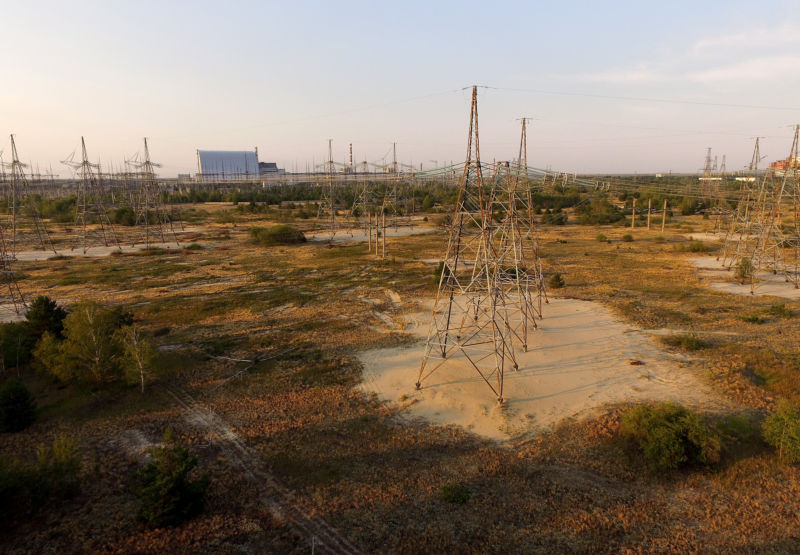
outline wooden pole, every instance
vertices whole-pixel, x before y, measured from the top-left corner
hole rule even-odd
[[[385,211],[382,215],[382,253],[381,258],[383,259],[385,258],[386,248],[386,232]]]
[[[372,216],[370,212],[368,212],[368,222],[367,226],[368,234],[368,252],[372,253],[371,252],[372,240],[372,231],[371,220]]]
[[[665,199],[662,214],[662,218],[661,231],[663,234],[665,227],[665,221],[667,210],[667,199]]]
[[[632,216],[631,229],[635,228],[636,208],[637,203],[637,199],[635,198],[633,199],[632,212]]]
[[[648,200],[648,206],[647,225],[647,229],[650,230],[651,228],[651,212],[652,198],[651,198],[649,199]]]

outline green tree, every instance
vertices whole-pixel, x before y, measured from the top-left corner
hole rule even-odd
[[[145,378],[150,374],[153,355],[153,350],[151,345],[142,335],[140,330],[134,325],[121,327],[116,334],[116,338],[120,343],[122,347],[122,365],[126,378],[130,382],[139,382],[142,394],[144,392],[145,382]]]
[[[31,303],[25,315],[25,324],[31,336],[35,337],[37,341],[42,337],[45,332],[49,332],[57,337],[61,338],[67,312],[53,300],[46,296],[38,296]]]
[[[800,409],[783,399],[778,404],[775,411],[765,421],[762,427],[765,441],[777,449],[780,459],[789,463],[794,463],[800,461]]]
[[[34,421],[36,417],[36,400],[32,393],[18,379],[12,378],[5,382],[0,390],[0,431],[5,432],[18,432],[30,426]]]
[[[210,480],[205,476],[192,481],[188,476],[197,464],[197,457],[191,455],[185,447],[173,439],[170,429],[165,434],[163,446],[151,450],[152,460],[139,474],[134,491],[141,503],[136,519],[144,522],[149,526],[155,528],[179,524],[201,513],[204,508],[205,494]]]
[[[108,308],[94,301],[84,301],[76,305],[64,321],[64,339],[60,341],[51,332],[45,332],[33,354],[39,366],[62,381],[74,381],[100,384],[114,381],[122,377],[123,371],[121,360],[124,350],[117,334],[118,330],[132,322],[132,316],[118,307]]]

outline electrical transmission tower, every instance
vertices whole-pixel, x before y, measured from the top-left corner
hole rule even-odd
[[[79,174],[79,182],[77,190],[75,226],[80,230],[72,247],[73,250],[77,244],[81,247],[84,254],[93,243],[100,242],[107,247],[111,243],[121,250],[120,244],[112,224],[108,217],[107,211],[104,205],[104,198],[105,194],[99,170],[99,165],[89,162],[84,138],[81,136],[81,149],[82,157],[81,162],[73,162],[74,153],[62,163],[70,167]]]
[[[176,244],[180,244],[173,226],[172,218],[166,213],[154,169],[161,165],[151,161],[147,139],[144,137],[144,150],[142,162],[134,164],[138,171],[138,186],[135,193],[134,203],[135,209],[135,225],[140,231],[139,238],[148,248],[154,237],[159,238],[162,243],[166,242],[165,235],[165,230],[169,230]]]
[[[317,224],[331,232],[329,240],[332,240],[337,230],[336,205],[336,194],[334,180],[334,174],[336,170],[336,162],[333,161],[332,152],[332,139],[328,139],[328,160],[323,163],[325,174],[325,182],[321,188],[321,202],[318,209],[317,220]]]
[[[526,223],[530,209],[517,194],[518,172],[512,172],[508,163],[501,164],[492,180],[486,180],[480,159],[477,100],[477,87],[473,87],[467,153],[460,182],[458,199],[451,223],[447,249],[439,285],[433,308],[431,324],[416,384],[418,390],[434,372],[451,359],[457,359],[476,371],[490,388],[500,403],[504,401],[504,374],[508,365],[518,370],[517,353],[519,348],[527,350],[527,332],[536,326],[535,317],[540,314],[534,297],[541,291],[541,274],[532,262],[526,244],[532,237]]]
[[[9,200],[11,215],[10,236],[4,240],[8,243],[13,256],[16,256],[18,241],[25,238],[26,233],[30,232],[34,237],[40,248],[57,253],[45,224],[41,217],[39,207],[31,192],[25,172],[25,165],[20,162],[13,133],[10,137],[12,160],[10,164],[9,185]],[[21,227],[24,222],[27,227]]]
[[[800,130],[800,125],[795,127],[792,145],[785,167],[781,173],[771,168],[759,182],[757,175],[760,152],[757,138],[750,167],[754,170],[755,181],[745,191],[737,209],[737,216],[727,236],[723,254],[723,265],[728,268],[739,267],[741,277],[749,277],[752,293],[759,272],[764,270],[781,275],[796,288],[800,287],[800,186],[798,148],[798,134]],[[785,212],[788,208],[792,220],[786,224]]]

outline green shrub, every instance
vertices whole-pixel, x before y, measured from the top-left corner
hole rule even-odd
[[[708,250],[705,244],[701,241],[694,240],[690,242],[688,248],[689,251],[695,253],[705,252]]]
[[[607,236],[601,233],[602,234],[598,234],[595,239],[599,242],[607,242],[608,240]]]
[[[39,296],[33,300],[26,312],[25,321],[0,324],[0,356],[5,367],[24,367],[29,363],[32,357],[32,352],[36,344],[46,331],[60,337],[63,327],[63,321],[67,312],[46,296]]]
[[[740,280],[744,280],[749,279],[753,276],[754,268],[750,259],[748,258],[743,258],[736,264],[735,271],[735,277]]]
[[[201,250],[205,247],[197,243],[192,243],[183,248],[187,250]]]
[[[696,414],[685,408],[672,403],[662,403],[657,405],[639,405],[623,414],[620,428],[623,438],[633,441],[645,457],[653,470],[672,470],[691,465],[711,465],[720,461],[721,443],[717,433],[706,425]]]
[[[544,224],[559,225],[565,225],[568,220],[568,215],[559,208],[555,211],[548,209],[542,216],[542,221]]]
[[[18,379],[12,378],[4,383],[0,390],[0,431],[5,432],[18,432],[28,427],[35,421],[36,415],[36,400],[32,393]]]
[[[785,305],[785,303],[777,303],[779,304],[774,304],[767,310],[771,315],[787,319],[794,317],[794,312]]]
[[[288,225],[277,225],[268,229],[261,227],[252,227],[249,231],[250,235],[255,241],[263,246],[286,245],[296,244],[306,242],[306,237],[302,232]]]
[[[449,484],[441,486],[441,492],[443,500],[449,503],[458,504],[465,504],[468,500],[470,496],[469,490],[463,484]]]
[[[21,518],[31,514],[50,501],[69,497],[76,494],[80,489],[80,478],[81,458],[74,440],[65,436],[57,436],[54,440],[52,447],[40,446],[37,451],[38,459],[36,465],[24,465],[18,460],[8,460],[0,457],[0,529],[10,525]]]
[[[185,447],[173,439],[170,429],[165,434],[163,446],[151,450],[152,460],[139,474],[134,490],[141,503],[136,518],[153,528],[176,525],[192,518],[204,511],[205,495],[209,482],[206,476],[190,481],[189,474],[197,464],[197,458],[191,455]]]
[[[762,429],[765,441],[777,449],[780,459],[788,463],[794,463],[800,461],[800,410],[784,399],[777,406],[775,411],[764,421]]]
[[[766,319],[756,314],[741,317],[742,320],[749,323],[760,324],[766,323]]]
[[[632,235],[630,234],[626,234],[622,236],[621,241],[624,242],[632,242],[634,239]]]
[[[693,351],[702,349],[708,347],[709,343],[699,338],[695,335],[690,333],[680,334],[668,336],[662,336],[661,341],[667,345],[673,347],[677,347],[686,350]]]
[[[547,284],[549,288],[553,289],[557,289],[565,287],[565,281],[563,277],[560,273],[554,273],[548,280]]]
[[[110,210],[109,220],[115,225],[130,226],[134,226],[136,223],[136,215],[134,211],[131,207],[126,206]]]
[[[618,208],[606,199],[601,197],[596,197],[590,203],[577,205],[575,208],[575,214],[577,215],[578,221],[581,225],[605,225],[615,223],[621,220],[625,217],[623,211]]]

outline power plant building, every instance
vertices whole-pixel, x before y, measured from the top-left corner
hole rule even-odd
[[[254,180],[258,178],[260,174],[257,148],[253,151],[233,151],[197,150],[197,157],[198,169],[197,176],[198,180],[205,182]]]

